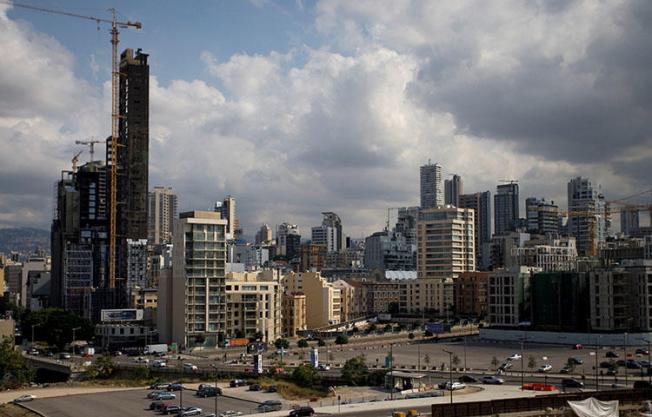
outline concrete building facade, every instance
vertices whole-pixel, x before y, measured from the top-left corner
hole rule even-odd
[[[460,274],[458,278],[454,282],[454,299],[455,313],[459,315],[463,315],[479,317],[485,317],[488,312],[488,292],[489,272],[476,272],[465,272]]]
[[[451,205],[456,207],[460,207],[460,197],[463,193],[463,183],[462,178],[458,175],[453,175],[451,179],[444,181],[444,195],[445,193],[444,202],[445,205]]]
[[[302,272],[298,273],[290,272],[283,279],[284,292],[288,294],[297,293],[303,293],[306,297],[306,325],[308,329],[314,329],[334,324],[340,323],[341,319],[341,299],[340,290],[324,279],[319,272]]]
[[[514,182],[506,184],[497,185],[497,192],[494,196],[494,234],[501,235],[511,231],[515,231],[517,227],[519,219],[519,189],[518,184]]]
[[[487,270],[491,267],[491,257],[490,250],[492,234],[491,195],[489,191],[470,194],[464,194],[460,196],[460,203],[459,208],[474,209],[475,229],[475,239],[476,269]]]
[[[444,204],[444,199],[442,175],[441,165],[429,163],[420,167],[420,206],[422,209],[429,208],[434,208]]]
[[[544,235],[549,234],[558,235],[560,231],[560,215],[558,206],[552,201],[547,203],[544,199],[528,198],[526,201],[526,215],[527,229],[528,233]]]
[[[148,196],[148,237],[149,243],[153,245],[168,244],[172,242],[172,237],[174,220],[177,216],[178,206],[178,201],[176,193],[169,187],[164,187],[156,186]]]
[[[541,272],[538,268],[518,267],[508,269],[503,269],[490,273],[488,287],[488,308],[489,312],[488,319],[490,325],[500,327],[517,327],[522,323],[528,322],[531,318],[531,310],[530,289],[531,277],[534,272]]]
[[[302,331],[307,330],[306,311],[306,295],[301,292],[285,292],[282,297],[282,331],[284,336],[289,337],[296,337]]]
[[[606,203],[603,194],[599,191],[599,187],[595,188],[589,178],[578,177],[570,180],[567,187],[568,195],[568,212],[567,230],[568,234],[576,238],[579,256],[593,256],[597,255],[598,247],[600,243],[605,241],[609,222],[607,216]]]

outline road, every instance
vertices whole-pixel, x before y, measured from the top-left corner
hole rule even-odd
[[[106,417],[132,417],[155,416],[154,412],[147,409],[151,401],[145,397],[149,390],[135,390],[96,394],[75,395],[42,399],[38,399],[26,404],[30,408],[42,413],[48,417],[77,417],[81,416]],[[219,396],[218,401],[218,413],[228,410],[242,411],[244,413],[253,413],[257,404],[253,402]],[[196,406],[201,408],[207,413],[214,413],[215,398],[197,398],[192,391],[185,391],[183,397],[183,407]],[[179,404],[181,399],[177,392],[177,399],[169,402]]]

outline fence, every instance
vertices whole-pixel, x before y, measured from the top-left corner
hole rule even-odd
[[[548,408],[559,408],[567,406],[567,401],[575,401],[593,397],[603,401],[618,400],[621,402],[632,402],[648,400],[652,397],[652,390],[613,390],[613,391],[573,393],[571,394],[561,394],[540,396],[531,398],[520,398],[473,402],[450,404],[432,404],[432,417],[469,417],[476,416],[493,415],[501,413],[513,413],[547,409]]]

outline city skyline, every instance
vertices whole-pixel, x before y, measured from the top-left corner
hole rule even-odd
[[[592,8],[587,1],[560,6],[493,4],[477,16],[469,9],[449,10],[447,5],[410,4],[376,14],[372,5],[363,2],[358,9],[338,2],[308,2],[300,6],[269,1],[238,4],[226,18],[220,5],[198,5],[206,14],[198,23],[253,16],[249,22],[267,14],[295,22],[290,26],[272,25],[251,33],[242,28],[239,42],[193,42],[202,32],[182,24],[177,47],[189,42],[178,63],[164,41],[154,41],[174,13],[174,5],[148,15],[145,7],[117,1],[116,7],[128,18],[143,21],[144,32],[124,33],[121,48],[140,48],[151,55],[150,186],[171,186],[179,195],[180,211],[210,208],[213,202],[231,194],[238,200],[238,215],[249,237],[265,222],[274,228],[283,222],[298,223],[303,235],[319,223],[323,210],[338,213],[347,236],[361,237],[383,229],[387,207],[418,206],[419,190],[418,168],[430,159],[442,165],[445,180],[454,172],[463,178],[465,193],[494,191],[502,178],[519,178],[521,212],[527,197],[546,198],[566,207],[566,183],[579,174],[602,186],[608,201],[648,188],[651,164],[649,107],[644,92],[635,85],[650,83],[644,62],[628,63],[629,55],[650,46],[640,17],[647,3],[605,4]],[[98,33],[93,25],[21,11],[2,4],[0,8],[0,41],[9,63],[0,70],[0,227],[29,225],[46,228],[51,220],[52,185],[79,149],[85,162],[89,153],[73,141],[109,135],[108,38],[104,27]],[[453,31],[454,21],[462,15],[469,23],[488,16],[498,29],[481,26],[462,35]],[[529,39],[517,39],[504,32],[527,28],[538,27]],[[396,27],[412,27],[412,35],[399,33],[387,23],[391,13],[397,16]],[[92,37],[93,52],[81,47],[72,37]],[[104,7],[90,3],[83,11],[103,17]],[[572,42],[565,42],[574,30],[573,22],[581,22],[583,30]],[[465,58],[472,59],[468,74],[456,73]],[[622,38],[603,28],[604,19],[622,32]],[[450,41],[466,46],[462,53],[445,46]],[[257,44],[263,29],[269,29],[269,39]],[[614,56],[620,42],[628,42],[628,48]],[[480,107],[499,96],[501,105]],[[433,18],[441,21],[435,34],[430,28]],[[406,11],[419,6],[423,12],[420,17]],[[488,33],[495,44],[479,40]],[[439,56],[423,51],[442,48]],[[536,102],[525,100],[536,91]],[[619,78],[630,71],[629,82]],[[207,39],[216,34],[206,28]]]

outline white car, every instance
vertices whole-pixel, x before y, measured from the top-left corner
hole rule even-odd
[[[189,407],[178,414],[179,417],[184,417],[197,416],[201,415],[203,411],[201,408],[197,407]]]
[[[218,416],[223,417],[235,417],[242,416],[243,414],[242,412],[238,411],[230,410],[226,410],[228,411],[225,411]]]
[[[37,398],[35,395],[31,394],[26,394],[21,396],[20,396],[13,400],[13,402],[17,403],[24,402],[28,402],[33,400]]]
[[[157,360],[153,362],[152,366],[158,368],[160,368],[167,367],[167,366],[166,362],[159,360]]]
[[[522,359],[522,355],[518,354],[519,353],[515,353],[513,354],[506,359],[511,361],[514,360],[518,360]]]
[[[552,370],[552,366],[549,364],[545,364],[540,367],[539,366],[538,372],[548,372]]]
[[[183,368],[184,370],[197,371],[198,369],[199,368],[195,365],[191,363],[185,363],[183,364]]]
[[[331,368],[329,364],[319,364],[318,369],[318,370],[323,371],[329,371]]]
[[[445,389],[448,390],[454,391],[455,390],[460,390],[466,388],[466,386],[464,383],[458,382],[452,382],[452,385],[450,381],[445,384]]]

